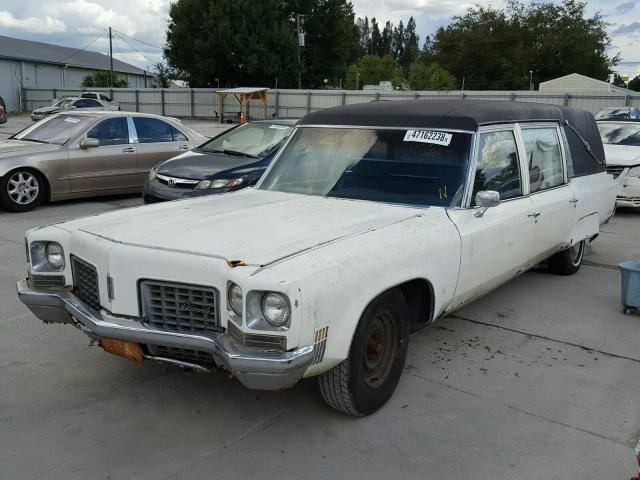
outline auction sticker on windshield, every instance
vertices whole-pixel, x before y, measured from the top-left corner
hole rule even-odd
[[[448,133],[435,131],[425,130],[407,130],[406,135],[405,133],[404,141],[408,141],[435,144],[444,146],[448,146],[451,142],[452,138],[452,134]]]

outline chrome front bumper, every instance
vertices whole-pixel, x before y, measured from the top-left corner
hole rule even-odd
[[[69,291],[48,289],[32,289],[27,279],[17,282],[17,290],[19,298],[36,316],[46,323],[63,323],[80,324],[84,332],[94,337],[106,337],[140,343],[198,350],[210,353],[216,364],[235,375],[247,388],[265,390],[275,390],[290,387],[300,379],[312,361],[314,347],[310,346],[287,352],[273,352],[250,349],[241,349],[226,333],[210,336],[150,329],[135,319],[113,316],[104,310],[97,312],[86,305]],[[146,357],[151,359],[187,365],[188,363],[160,357]]]

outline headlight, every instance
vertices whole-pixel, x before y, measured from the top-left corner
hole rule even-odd
[[[242,317],[243,311],[243,296],[242,289],[236,284],[231,284],[228,290],[228,303],[231,308],[235,314]]]
[[[269,323],[275,326],[284,326],[289,320],[291,312],[290,304],[288,298],[283,294],[275,292],[266,292],[262,299],[262,311],[265,318]]]
[[[155,168],[151,168],[149,172],[148,178],[149,182],[153,182],[156,177],[156,172]]]
[[[231,188],[242,184],[243,180],[241,177],[236,179],[226,179],[208,180],[204,180],[197,184],[195,188],[197,190],[214,189],[227,188]]]
[[[47,242],[45,249],[45,257],[47,262],[53,269],[58,270],[63,270],[65,263],[64,256],[64,252],[62,246],[55,242]]]
[[[627,175],[627,177],[635,177],[640,178],[640,166],[637,166],[630,169]]]

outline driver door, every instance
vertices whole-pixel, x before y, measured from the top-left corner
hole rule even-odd
[[[136,145],[130,139],[127,117],[119,116],[103,120],[98,123],[87,133],[86,138],[94,138],[99,140],[99,146],[83,149],[77,144],[69,150],[70,174],[70,180],[72,192],[79,192],[128,189],[137,187]]]
[[[469,208],[457,209],[448,209],[449,216],[458,229],[461,239],[461,257],[459,278],[454,297],[447,311],[452,310],[478,297],[508,280],[532,265],[535,255],[535,228],[534,207],[528,195],[527,182],[523,181],[523,169],[513,128],[501,126],[479,132],[476,148],[477,160]],[[502,203],[483,212],[475,205],[475,194],[484,190],[498,191]]]

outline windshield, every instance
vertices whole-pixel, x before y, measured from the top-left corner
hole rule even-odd
[[[613,119],[628,119],[630,116],[630,110],[627,108],[620,108],[618,109],[614,108],[609,109],[604,109],[598,112],[595,116],[596,119],[604,119],[608,118]]]
[[[94,117],[82,115],[54,115],[20,132],[11,138],[25,141],[29,141],[41,143],[49,143],[58,145],[62,145],[92,122],[94,121]]]
[[[264,123],[248,123],[233,129],[219,136],[200,146],[197,150],[207,152],[225,152],[233,154],[241,154],[258,157],[264,156],[281,143],[292,131],[293,127],[287,125]]]
[[[628,123],[599,123],[598,126],[604,144],[635,146],[640,146],[640,124]]]
[[[73,103],[74,100],[72,99],[63,99],[54,103],[53,107],[60,107],[58,108],[66,107]]]
[[[260,185],[261,189],[285,192],[406,204],[432,206],[459,206],[462,199],[472,136],[468,133],[422,130],[402,130],[306,127],[298,130]]]

